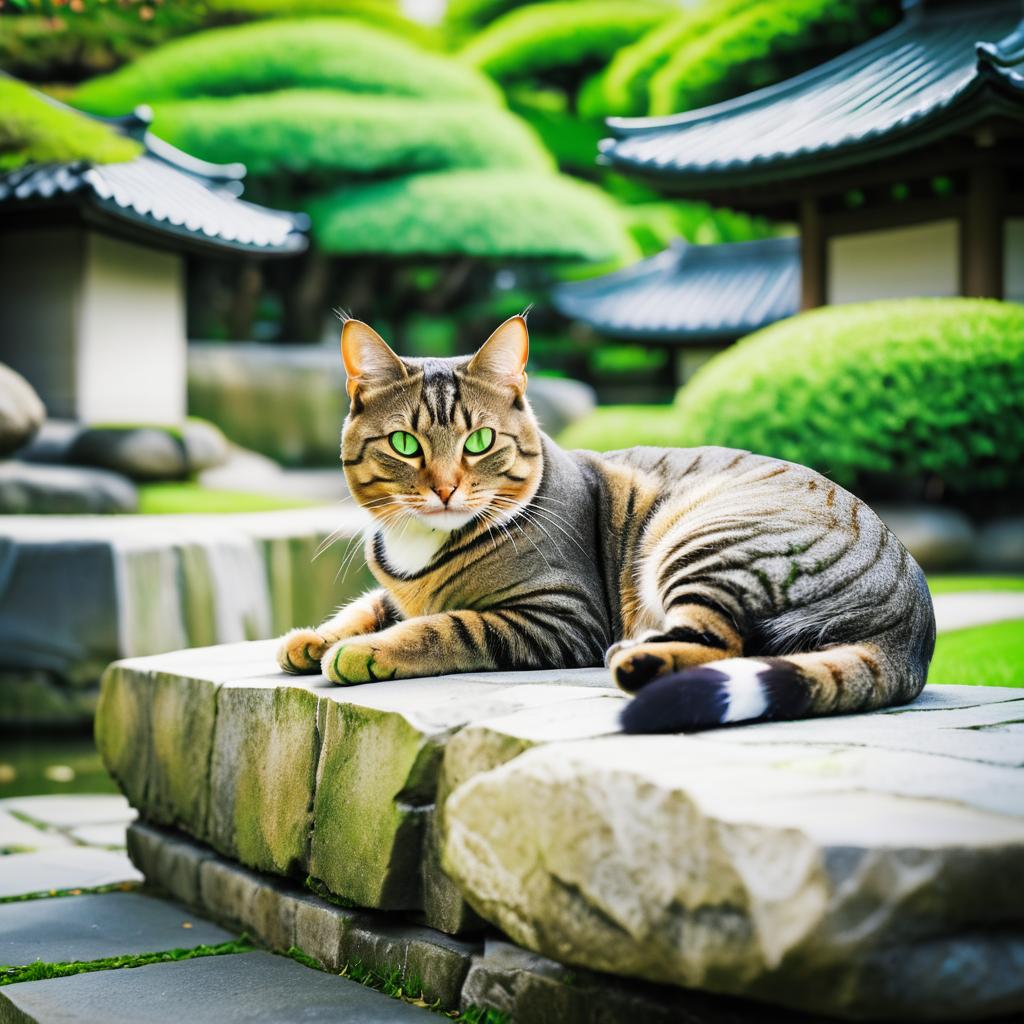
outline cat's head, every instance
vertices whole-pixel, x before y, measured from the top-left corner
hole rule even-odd
[[[501,522],[532,497],[540,481],[542,469],[541,435],[525,395],[528,334],[524,316],[514,316],[501,325],[472,357],[441,359],[400,359],[374,330],[358,320],[345,321],[340,345],[348,379],[350,409],[342,434],[342,459],[348,484],[355,499],[378,519],[398,526],[411,520],[446,533],[464,527],[477,517],[486,523]]]

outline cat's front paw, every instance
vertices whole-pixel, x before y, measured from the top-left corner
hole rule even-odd
[[[284,671],[293,674],[313,673],[319,670],[321,661],[328,647],[328,643],[316,630],[309,628],[298,628],[292,630],[281,639],[276,655],[278,664]]]
[[[342,640],[330,647],[322,657],[321,668],[324,676],[330,681],[339,685],[350,685],[394,679],[398,668],[390,664],[384,650],[373,644],[370,638],[360,637]]]

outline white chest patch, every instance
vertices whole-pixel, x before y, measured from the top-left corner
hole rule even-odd
[[[385,555],[390,568],[403,575],[410,575],[418,572],[425,567],[448,538],[448,531],[431,529],[412,519],[399,527],[383,527],[381,533]]]

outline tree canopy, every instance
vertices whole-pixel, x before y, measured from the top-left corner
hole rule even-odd
[[[615,261],[637,256],[621,225],[616,208],[600,189],[559,175],[491,169],[413,175],[337,190],[311,199],[307,205],[317,243],[327,251],[340,254],[368,253],[398,256],[438,256],[456,254],[492,258],[536,258],[572,261]]]
[[[80,160],[105,163],[131,160],[141,152],[141,145],[121,135],[106,125],[51,102],[31,88],[13,79],[0,76],[0,171],[9,171],[29,163],[65,162]]]
[[[499,93],[484,75],[441,55],[431,53],[393,34],[354,20],[330,18],[254,22],[239,26],[210,30],[167,43],[114,73],[85,82],[75,93],[75,104],[96,114],[122,114],[139,104],[169,100],[269,92],[289,88],[332,88],[348,92],[499,102]]]

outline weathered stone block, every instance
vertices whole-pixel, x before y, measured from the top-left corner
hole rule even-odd
[[[857,1018],[970,1018],[1024,1011],[1024,898],[1010,881],[1024,863],[1024,776],[1019,741],[1010,724],[1024,718],[1024,699],[990,701],[965,693],[936,709],[749,727],[685,737],[608,738],[553,743],[466,778],[446,801],[444,863],[475,909],[518,942],[558,961],[663,983],[747,996],[817,1013]],[[472,753],[469,728],[448,749],[445,769],[456,773],[463,744],[470,766],[498,756],[510,738],[498,736]]]
[[[127,852],[132,862],[151,884],[157,886],[187,905],[198,906],[200,902],[200,865],[213,855],[209,848],[190,841],[177,833],[136,822],[129,826],[127,834]]]
[[[288,887],[275,879],[258,874],[211,856],[199,865],[199,905],[215,919],[246,932],[259,942],[273,949],[285,951],[294,945],[296,900]]]

